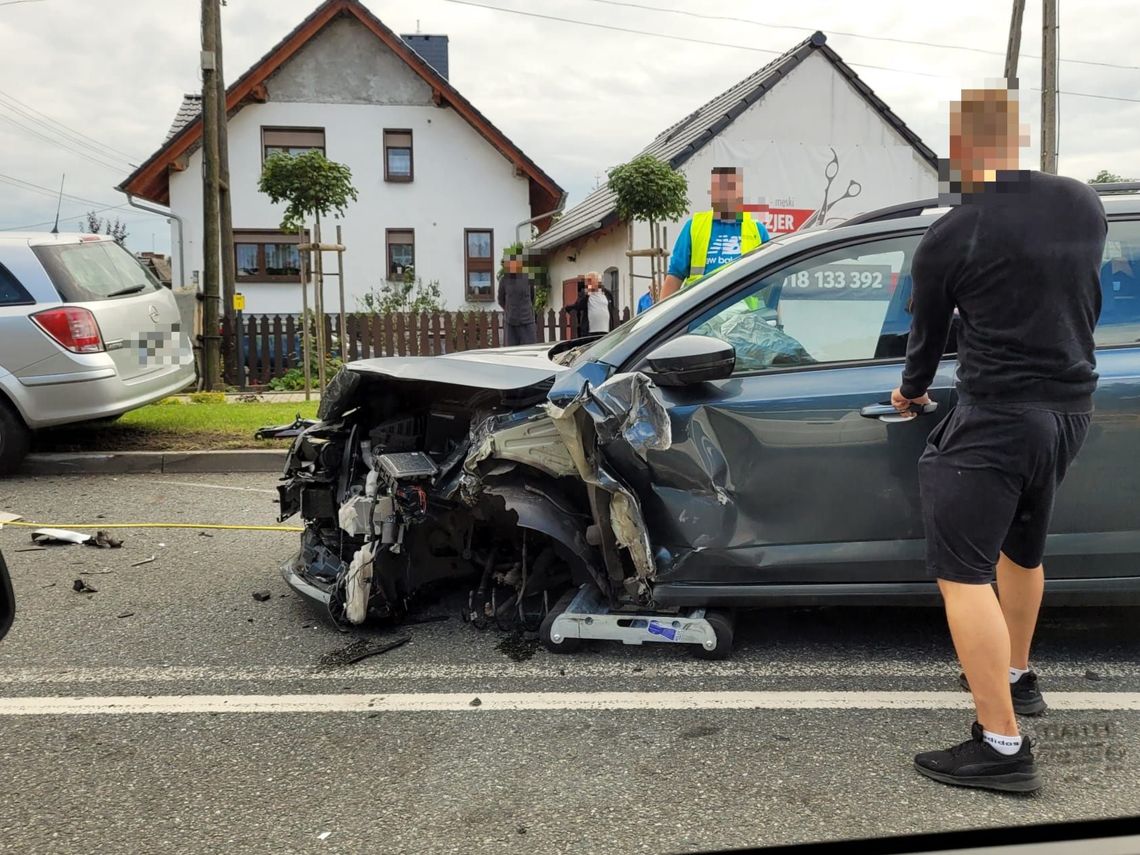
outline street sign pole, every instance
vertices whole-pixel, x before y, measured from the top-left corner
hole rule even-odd
[[[247,391],[248,385],[244,341],[245,329],[243,321],[243,313],[245,304],[244,295],[237,291],[233,297],[232,307],[235,313],[236,321],[237,367],[238,381],[241,392]]]

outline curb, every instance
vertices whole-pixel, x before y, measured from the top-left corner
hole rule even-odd
[[[246,450],[126,452],[103,453],[41,453],[28,455],[17,475],[25,476],[62,475],[123,474],[262,473],[282,473],[287,453],[287,449],[250,449]]]

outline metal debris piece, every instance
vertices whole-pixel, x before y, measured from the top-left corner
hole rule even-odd
[[[98,530],[94,538],[87,540],[87,545],[95,546],[101,548],[117,549],[122,547],[123,541],[119,538],[115,537],[103,530]]]
[[[136,567],[148,564],[156,561],[156,555],[153,555],[148,558],[141,560],[130,565],[132,567]]]
[[[405,644],[411,640],[409,635],[383,645],[363,652],[345,661],[344,665],[349,665],[354,664],[364,659],[385,653],[397,648]]]
[[[253,599],[259,602],[265,602],[271,599],[272,595],[270,591],[260,590],[252,593]]]
[[[404,621],[405,625],[414,625],[447,621],[450,619],[450,615],[430,615],[413,618],[409,618]]]
[[[197,533],[202,537],[212,538],[214,535],[211,533],[203,531],[201,531]]]
[[[80,570],[81,575],[106,575],[110,574],[114,572],[113,569],[105,568],[101,570]]]
[[[476,697],[470,701],[469,706],[475,707],[479,707],[482,703],[480,698]]]
[[[76,579],[73,583],[73,590],[78,593],[85,593],[92,594],[98,592],[98,589],[91,585],[83,579]]]
[[[325,831],[318,834],[318,839],[322,841],[327,840],[331,835],[331,831]]]
[[[135,612],[131,611],[127,611],[129,612],[124,612],[117,615],[117,618],[121,619],[130,617],[134,616]]]
[[[41,551],[46,551],[47,548],[42,546],[35,546],[31,547],[20,548],[13,550],[13,552],[20,553],[26,552]]]
[[[42,528],[32,532],[31,536],[33,543],[62,544],[78,544],[85,543],[91,539],[90,535],[64,529]]]

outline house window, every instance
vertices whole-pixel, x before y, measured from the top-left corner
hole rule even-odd
[[[493,232],[489,229],[465,229],[465,266],[466,300],[471,301],[493,301],[494,297],[493,279],[494,275],[493,248]]]
[[[388,280],[402,280],[406,275],[414,270],[415,257],[414,244],[414,230],[408,229],[387,229],[386,234],[388,269]]]
[[[278,128],[262,127],[263,160],[276,153],[286,153],[292,155],[296,155],[315,150],[325,153],[325,132],[323,128]]]
[[[384,136],[385,180],[391,182],[411,182],[413,178],[413,161],[412,134],[411,130],[384,130]]]
[[[298,282],[300,274],[300,253],[298,247],[302,239],[301,235],[272,231],[234,230],[234,245],[237,281],[252,282]]]

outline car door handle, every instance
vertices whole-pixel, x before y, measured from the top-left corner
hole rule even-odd
[[[869,405],[860,410],[860,415],[866,418],[877,419],[886,423],[897,423],[911,420],[915,416],[905,415],[897,410],[890,403]],[[938,404],[933,401],[927,404],[911,407],[909,411],[917,415],[931,414],[937,410]]]

